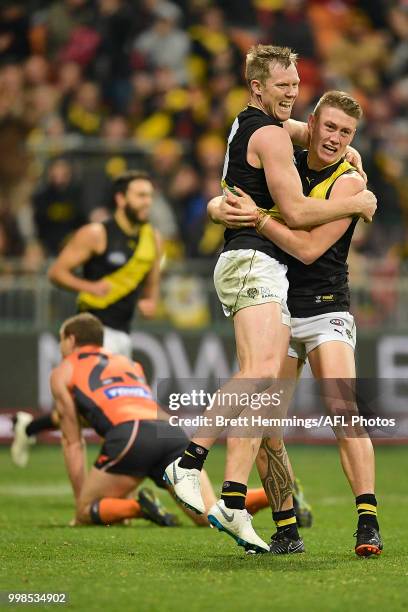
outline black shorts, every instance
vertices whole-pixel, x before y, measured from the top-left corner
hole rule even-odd
[[[128,475],[139,478],[148,477],[152,479],[158,487],[165,488],[163,477],[165,467],[182,454],[188,444],[188,438],[180,427],[171,427],[166,421],[156,420],[142,420],[122,423],[114,427],[107,433],[98,457],[94,464],[95,468],[114,474]]]

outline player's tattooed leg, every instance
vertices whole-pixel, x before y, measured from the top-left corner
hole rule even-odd
[[[277,512],[281,510],[284,503],[287,498],[292,495],[293,484],[289,468],[288,457],[285,446],[282,440],[276,440],[272,441],[265,438],[262,442],[260,450],[260,458],[262,465],[260,471],[260,475],[263,486],[268,498],[272,511]]]

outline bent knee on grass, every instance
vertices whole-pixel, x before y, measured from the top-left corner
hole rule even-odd
[[[90,503],[86,503],[84,504],[79,504],[77,508],[76,515],[76,519],[78,523],[83,524],[92,524],[90,513],[91,504]]]

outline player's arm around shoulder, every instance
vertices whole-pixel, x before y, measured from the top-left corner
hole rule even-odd
[[[86,472],[85,457],[85,449],[80,426],[75,405],[69,389],[69,384],[72,374],[72,366],[69,362],[65,360],[51,372],[50,385],[52,394],[55,401],[55,406],[58,413],[60,427],[62,435],[62,444],[65,463],[72,487],[75,499],[78,500],[84,481]]]
[[[147,319],[154,318],[158,306],[160,295],[161,264],[163,256],[163,240],[159,231],[156,229],[154,230],[156,251],[156,257],[153,265],[146,277],[145,280],[141,296],[137,303],[137,307],[140,314]]]
[[[301,147],[305,149],[309,147],[310,135],[308,124],[304,122],[298,121],[293,119],[289,119],[283,123],[283,127],[288,133],[290,137],[293,144]]]
[[[48,271],[48,279],[55,284],[74,291],[89,291],[94,283],[91,283],[75,275],[72,271],[85,263],[93,256],[103,253],[106,248],[106,243],[107,239],[105,227],[100,223],[90,223],[80,228],[67,243]]]
[[[330,195],[329,200],[355,195],[366,189],[366,183],[364,179],[358,172],[353,170],[344,174],[337,178],[332,188]]]

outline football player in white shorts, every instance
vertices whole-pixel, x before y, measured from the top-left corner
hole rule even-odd
[[[375,209],[375,198],[363,190],[350,196],[340,197],[329,208],[318,198],[305,198],[293,161],[293,146],[285,126],[289,121],[292,108],[298,93],[299,79],[296,67],[296,56],[290,49],[257,44],[247,53],[246,78],[250,96],[248,105],[234,120],[229,136],[222,180],[224,188],[237,186],[247,190],[257,203],[293,227],[320,224],[356,213],[370,219]],[[286,280],[285,254],[269,239],[264,239],[256,230],[266,214],[259,208],[259,222],[252,227],[227,228],[224,235],[224,247],[215,270],[214,281],[221,302],[233,317],[239,370],[223,387],[214,407],[223,419],[236,417],[249,418],[248,411],[238,403],[227,405],[224,398],[262,391],[277,384],[281,362],[287,351],[290,332],[285,312]],[[221,498],[209,512],[209,520],[214,526],[232,536],[238,544],[246,548],[253,545],[260,551],[269,553],[269,546],[255,533],[245,509],[248,478],[261,442],[262,432],[250,431],[245,438],[241,433],[232,439],[228,448]],[[210,449],[221,433],[207,427],[198,429],[181,458],[166,468],[164,477],[174,488],[175,493],[186,505],[200,513],[205,510],[200,494],[199,473]],[[296,523],[294,512],[292,520]]]
[[[342,466],[354,494],[358,515],[355,552],[362,557],[381,554],[382,546],[377,517],[377,503],[375,495],[375,469],[373,445],[367,433],[362,427],[350,427],[351,416],[358,414],[354,391],[356,375],[354,353],[356,334],[354,319],[349,310],[350,301],[348,284],[347,257],[352,235],[357,219],[353,217],[337,220],[308,230],[292,230],[266,215],[259,224],[259,211],[240,189],[240,195],[229,194],[226,199],[216,198],[209,203],[209,211],[212,218],[229,226],[256,223],[258,231],[270,239],[289,254],[287,275],[289,281],[288,306],[291,313],[291,339],[288,354],[281,371],[281,378],[295,380],[307,357],[315,378],[320,380],[325,405],[331,415],[341,415],[346,418],[347,428],[334,428],[338,443]],[[345,149],[351,142],[362,113],[360,105],[344,92],[328,92],[321,98],[309,120],[311,138],[309,151],[302,151],[295,156],[305,195],[326,199],[328,207],[333,199],[353,194],[365,188],[365,182],[344,159]],[[258,469],[273,509],[274,492],[278,488],[274,479],[272,453],[280,452],[282,466],[291,472],[282,440],[271,438],[263,441],[257,460]],[[282,525],[272,538],[271,551],[279,554],[291,552],[294,544],[289,525]],[[285,519],[285,503],[273,516]]]

